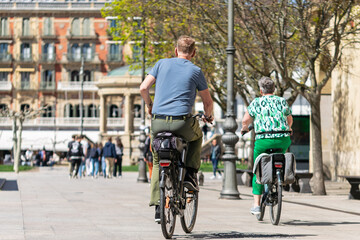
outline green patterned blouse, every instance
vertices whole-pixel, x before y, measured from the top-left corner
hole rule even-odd
[[[256,98],[251,102],[247,109],[249,114],[254,120],[254,128],[256,133],[262,132],[277,131],[285,131],[289,130],[289,128],[287,120],[287,116],[291,115],[291,110],[288,105],[287,101],[284,98],[274,95],[261,96],[263,97]],[[271,138],[277,138],[290,136],[290,133],[279,133],[275,134],[260,134],[256,135],[256,139]]]

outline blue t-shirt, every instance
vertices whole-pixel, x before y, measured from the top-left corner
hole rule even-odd
[[[155,89],[155,96],[152,110],[152,114],[172,116],[181,116],[192,112],[192,108],[196,97],[196,90],[201,91],[208,88],[204,75],[201,69],[188,60],[180,58],[171,58],[169,59],[163,59],[158,61],[149,73],[150,75],[154,76],[156,80]]]

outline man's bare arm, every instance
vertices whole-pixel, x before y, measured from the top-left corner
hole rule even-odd
[[[202,100],[204,107],[205,116],[207,117],[211,117],[211,122],[213,119],[212,115],[213,109],[213,102],[212,98],[208,89],[206,89],[198,92]]]
[[[149,92],[151,87],[155,82],[156,81],[155,77],[149,74],[148,74],[140,86],[140,93],[146,104],[148,108],[148,112],[151,116],[152,106],[152,100],[151,100]]]
[[[248,126],[253,122],[253,118],[249,115],[248,111],[246,111],[242,120],[242,131],[249,131]]]

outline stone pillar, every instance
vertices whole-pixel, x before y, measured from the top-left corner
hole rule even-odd
[[[106,100],[106,96],[102,95],[100,95],[100,135],[102,135],[106,133],[107,131],[107,115]]]
[[[126,134],[130,134],[132,130],[131,128],[132,122],[132,109],[131,107],[132,103],[131,99],[131,95],[130,93],[126,93],[125,96],[125,104],[124,123],[125,123],[124,130]]]

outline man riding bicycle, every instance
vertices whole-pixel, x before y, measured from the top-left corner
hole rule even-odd
[[[260,92],[262,96],[253,100],[248,107],[242,121],[242,126],[241,133],[249,131],[248,126],[254,121],[254,129],[256,134],[256,138],[254,150],[254,162],[260,154],[265,152],[267,149],[274,148],[282,149],[282,152],[285,153],[291,143],[290,137],[290,133],[283,133],[285,131],[291,131],[293,120],[290,109],[285,99],[274,95],[275,87],[274,82],[268,77],[262,77],[259,81]],[[264,186],[256,183],[256,177],[254,174],[252,182],[254,199],[254,204],[251,210],[251,214],[260,214],[260,201]],[[275,133],[281,131],[282,133]]]
[[[186,165],[186,173],[184,183],[188,188],[197,191],[199,190],[197,182],[196,174],[200,166],[200,157],[202,141],[202,133],[197,120],[191,117],[191,114],[197,90],[203,102],[205,115],[203,120],[211,122],[212,120],[213,102],[203,73],[200,68],[195,65],[190,61],[195,55],[195,40],[188,36],[179,36],[175,50],[176,58],[164,59],[159,60],[146,77],[140,87],[141,94],[148,108],[148,113],[152,115],[151,128],[151,140],[160,132],[169,131],[189,142]],[[160,219],[159,204],[160,199],[159,178],[159,160],[156,152],[152,150],[153,156],[153,175],[151,181],[151,195],[150,206],[155,206],[155,221],[159,223]],[[150,88],[156,81],[154,102],[153,104],[149,94]]]

